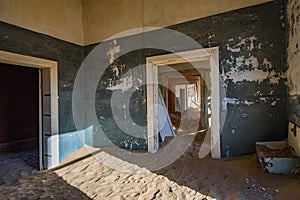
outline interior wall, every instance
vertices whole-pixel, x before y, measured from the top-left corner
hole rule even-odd
[[[277,0],[267,3],[190,21],[168,27],[191,37],[205,47],[220,46],[220,72],[222,120],[223,128],[221,134],[222,156],[231,156],[254,152],[254,141],[282,139],[286,137],[287,133],[286,109],[287,105],[286,98],[287,94],[286,79],[285,38],[285,17],[283,1]],[[72,109],[72,97],[74,81],[83,59],[97,44],[82,47],[0,21],[0,49],[7,51],[58,61],[59,97],[59,120],[60,160],[73,151],[80,148],[82,144],[74,124]],[[134,67],[145,64],[147,56],[163,54],[167,52],[155,49],[142,49],[131,52],[118,58],[119,54],[126,50],[126,44],[140,41],[140,34],[111,41],[104,42],[107,49],[106,55],[109,63],[111,49],[119,48],[120,52],[116,51],[114,56],[116,60],[106,69],[107,66],[102,66],[106,71],[101,78],[97,89],[95,106],[99,122],[108,138],[118,146],[126,148],[143,149],[147,148],[146,132],[142,133],[142,137],[138,138],[127,134],[118,127],[113,118],[111,108],[111,101],[112,92],[117,90],[122,93],[122,84],[125,80],[129,80],[125,93],[134,92],[130,100],[130,114],[136,124],[142,126],[146,125],[145,87],[140,87],[136,90],[137,85],[145,82],[145,70],[141,68],[136,71],[131,71]],[[123,105],[127,103],[127,99],[120,98],[117,103],[119,112],[124,110]],[[103,145],[103,137],[97,137],[94,141],[97,147]],[[179,51],[191,50],[186,47],[178,46],[174,50]],[[155,40],[167,40],[169,35]],[[130,71],[127,78],[121,76]],[[100,27],[105,31],[107,27]]]
[[[143,25],[146,26],[163,27],[188,21],[218,14],[242,8],[273,1],[274,0],[242,0],[244,1],[236,0],[192,0],[184,1],[176,0],[178,1],[170,0],[166,0],[162,1],[158,0],[144,0],[143,9]]]
[[[34,57],[57,61],[58,65],[58,92],[59,100],[58,98],[59,120],[59,148],[60,161],[65,156],[81,147],[82,143],[77,133],[73,118],[72,105],[72,94],[74,81],[82,61],[83,47],[73,44],[42,34],[12,25],[0,21],[0,50],[26,55]]]
[[[87,45],[103,41],[112,36],[121,32],[136,28],[153,26],[156,27],[164,27],[176,24],[233,10],[268,2],[273,0],[212,0],[190,0],[186,1],[176,0],[109,0],[54,0],[50,1],[32,0],[0,0],[0,20],[7,23],[48,35],[79,45]]]
[[[221,14],[186,22],[168,27],[191,37],[204,47],[219,46],[220,65],[221,125],[221,148],[222,156],[236,156],[255,152],[255,142],[260,141],[281,140],[287,137],[287,77],[285,38],[285,5],[283,0],[276,1],[241,9]],[[96,104],[97,116],[102,129],[115,145],[126,148],[143,149],[147,148],[146,132],[142,137],[136,138],[127,134],[117,126],[111,108],[111,100],[113,92],[120,92],[124,97],[135,91],[130,100],[130,114],[136,124],[143,126],[147,124],[146,120],[145,87],[136,88],[140,81],[145,84],[145,70],[140,69],[133,71],[134,67],[145,64],[146,57],[167,53],[157,49],[143,49],[128,53],[118,58],[126,49],[126,44],[141,42],[155,44],[161,41],[168,41],[170,35],[160,35],[160,37],[150,37],[151,40],[147,40],[148,35],[153,33],[144,33],[143,38],[139,35],[121,38],[105,42],[108,61],[110,57],[109,52],[113,49],[118,49],[114,55],[115,61],[107,68],[103,66],[106,70],[99,82],[96,98]],[[118,98],[116,109],[120,113],[124,113],[123,105],[127,105],[127,98]],[[182,46],[169,45],[176,52],[191,50],[192,47]],[[85,47],[85,56],[97,44]],[[99,137],[96,144],[100,146],[103,138]]]
[[[86,45],[91,44],[105,40],[114,35],[134,28],[147,27],[164,27],[184,22],[230,11],[267,2],[274,1],[272,0],[221,0],[190,0],[186,1],[178,0],[113,0],[109,1],[105,0],[83,0],[83,13],[84,35],[84,42]]]
[[[31,30],[51,36],[76,44],[83,45],[83,35],[82,12],[81,0],[53,0],[49,1],[41,0],[0,0],[0,20],[4,22],[8,23],[24,28]]]
[[[119,33],[130,29],[142,27],[142,0],[109,0],[111,1],[103,0],[83,0],[83,14],[84,36],[84,41],[85,45],[100,42],[114,35]]]
[[[300,1],[296,0],[288,0],[287,14],[288,16],[288,35],[289,39],[288,48],[288,67],[289,67],[288,71],[289,93],[289,117],[292,122],[300,126],[300,106],[299,102],[300,98],[300,46]]]
[[[39,74],[38,69],[17,66],[0,63],[0,133],[0,143],[7,143],[27,139],[38,138],[38,118],[39,114],[38,107],[39,106],[38,99],[39,90],[38,89],[39,82],[38,78]]]

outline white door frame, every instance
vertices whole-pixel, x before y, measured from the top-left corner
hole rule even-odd
[[[50,76],[51,98],[51,134],[50,141],[47,142],[51,145],[47,148],[49,149],[42,150],[44,135],[41,129],[42,120],[41,111],[41,98],[39,101],[39,132],[39,145],[40,169],[48,168],[47,169],[57,166],[59,163],[59,143],[58,138],[59,128],[58,123],[59,125],[58,118],[58,84],[57,65],[56,61],[49,60],[18,54],[4,51],[0,51],[0,62],[3,63],[22,66],[24,67],[37,68],[42,70],[45,69],[50,69]],[[50,159],[46,159],[47,166],[42,166],[44,155],[47,153]],[[41,88],[39,90],[41,94]]]
[[[214,47],[212,48],[202,49],[182,52],[150,57],[146,58],[146,71],[147,91],[147,126],[148,132],[147,136],[148,142],[148,151],[153,153],[158,150],[158,113],[156,108],[158,96],[158,66],[175,64],[199,61],[209,61],[210,65],[211,83],[211,107],[212,111],[211,128],[211,152],[212,158],[221,158],[220,143],[220,104],[219,81],[219,47]],[[153,83],[155,84],[148,84]]]

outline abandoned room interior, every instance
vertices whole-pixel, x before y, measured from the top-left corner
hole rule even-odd
[[[114,0],[0,0],[0,199],[229,199],[299,199],[300,174],[300,1],[294,0]]]

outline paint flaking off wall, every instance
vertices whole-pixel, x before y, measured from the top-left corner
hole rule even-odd
[[[114,62],[115,56],[117,53],[120,53],[120,45],[117,45],[117,41],[115,40],[113,40],[113,47],[111,47],[107,54],[108,55],[109,63],[112,64]]]
[[[222,107],[223,111],[226,111],[227,109],[227,105],[230,104],[236,105],[241,104],[245,105],[250,106],[254,104],[255,103],[248,100],[242,100],[235,98],[229,98],[227,97],[223,99],[222,103]]]
[[[133,81],[134,83],[133,77],[131,74],[130,76],[126,76],[117,81],[118,82],[114,85],[113,86],[113,81],[111,80],[109,80],[109,84],[107,88],[106,89],[114,91],[115,90],[122,90],[122,92],[124,92],[130,90],[133,86]]]
[[[258,59],[252,56],[248,58],[245,59],[243,55],[237,58],[236,59],[235,65],[232,66],[230,71],[226,72],[223,77],[224,77],[224,81],[229,80],[236,84],[236,83],[245,81],[250,82],[255,82],[259,84],[268,79],[270,84],[277,85],[279,84],[280,79],[285,78],[286,78],[286,73],[276,73],[272,65],[271,61],[265,58],[264,61],[263,65],[269,70],[267,71],[266,71],[259,69],[259,64]]]
[[[286,77],[286,73],[280,73],[276,72],[270,60],[266,58],[263,59],[263,63],[259,63],[258,58],[255,56],[254,51],[256,49],[260,49],[264,46],[261,42],[257,42],[258,38],[254,35],[247,38],[239,38],[239,43],[231,45],[235,41],[231,37],[228,44],[226,44],[226,48],[229,52],[228,58],[225,63],[231,68],[223,73],[223,79],[225,83],[229,81],[233,82],[235,84],[245,81],[248,82],[254,82],[260,84],[266,80],[269,80],[270,85],[278,85],[281,79]],[[247,56],[243,55],[242,51],[246,51],[249,52]]]

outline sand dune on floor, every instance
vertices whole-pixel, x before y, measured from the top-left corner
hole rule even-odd
[[[56,173],[73,186],[79,189],[92,198],[99,199],[223,199],[299,199],[300,197],[296,189],[300,187],[300,176],[267,174],[262,169],[257,159],[256,154],[232,158],[226,158],[217,160],[211,159],[210,155],[200,159],[198,153],[205,134],[205,132],[197,135],[189,148],[178,159],[166,166],[158,170],[152,171],[145,166],[139,166],[132,161],[135,159],[130,159],[131,152],[128,151],[123,158],[120,152],[126,151],[121,150],[116,147],[107,147],[100,150],[86,146],[71,154],[68,159],[71,160],[94,151],[94,155],[57,170]]]
[[[93,199],[162,199],[214,199],[208,196],[183,185],[180,185],[164,176],[156,174],[146,169],[119,159],[103,151],[92,156],[57,170],[56,173],[71,185],[79,189]],[[87,151],[85,147],[73,154],[75,156]],[[113,163],[117,163],[120,167],[121,171],[110,167]],[[98,160],[101,156],[102,161]],[[102,164],[104,160],[106,164]],[[125,169],[128,172],[124,172]]]

